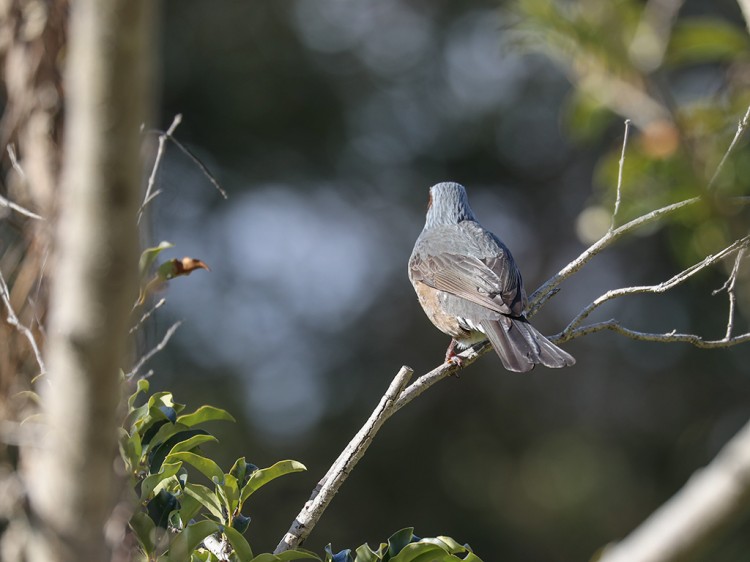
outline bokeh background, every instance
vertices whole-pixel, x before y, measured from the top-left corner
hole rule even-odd
[[[230,196],[224,201],[195,163],[171,145],[157,177],[160,193],[149,216],[150,242],[168,240],[176,245],[169,257],[194,256],[212,268],[174,281],[164,295],[168,301],[139,344],[151,348],[175,319],[185,321],[168,348],[152,361],[152,387],[168,388],[191,407],[208,402],[232,411],[239,423],[214,428],[222,443],[211,451],[227,469],[238,455],[262,467],[286,457],[304,462],[309,472],[284,478],[253,497],[249,538],[256,552],[273,549],[329,465],[362,424],[401,365],[408,364],[420,375],[441,363],[448,340],[425,319],[406,276],[406,263],[423,223],[428,186],[446,179],[466,184],[476,215],[512,249],[530,292],[586,248],[609,224],[625,117],[633,122],[623,185],[621,221],[704,190],[749,101],[748,36],[740,10],[733,1],[523,2],[386,0],[279,0],[272,2],[166,0],[162,16],[159,126],[166,129],[176,112],[184,116],[175,136],[207,166]],[[504,371],[496,357],[487,355],[458,377],[439,384],[388,422],[304,546],[319,552],[331,541],[334,550],[380,541],[407,525],[423,536],[448,535],[470,544],[485,561],[586,561],[602,546],[625,535],[711,458],[750,415],[750,346],[702,352],[687,345],[636,342],[601,332],[565,345],[579,363],[561,372],[539,368],[524,377]],[[746,231],[747,216],[719,205],[699,208],[631,237],[601,255],[567,283],[533,321],[544,333],[557,333],[585,305],[610,288],[662,281]],[[681,330],[720,339],[726,326],[727,295],[710,295],[726,281],[727,269],[719,266],[665,295],[636,297],[612,303],[594,319],[614,317],[641,331]],[[701,560],[747,560],[750,544],[748,521],[741,521]],[[748,153],[741,144],[715,187],[725,195],[748,194]],[[746,331],[749,300],[746,275],[740,281],[738,331]]]

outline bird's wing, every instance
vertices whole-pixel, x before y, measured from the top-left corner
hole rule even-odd
[[[506,253],[491,257],[479,258],[453,253],[443,252],[438,254],[420,253],[413,256],[410,265],[412,279],[423,283],[438,290],[451,294],[502,314],[520,316],[523,310],[525,298],[520,274],[510,255]]]

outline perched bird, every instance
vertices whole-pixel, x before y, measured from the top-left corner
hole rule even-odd
[[[454,360],[457,346],[461,350],[488,339],[507,370],[526,373],[539,363],[554,368],[573,365],[576,359],[552,343],[531,325],[523,314],[527,299],[521,275],[510,252],[500,239],[480,225],[470,207],[464,186],[447,181],[431,187],[425,225],[415,244],[409,263],[409,278],[428,317],[439,330],[452,337],[445,361]]]

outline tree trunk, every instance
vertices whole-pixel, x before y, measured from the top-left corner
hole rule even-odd
[[[104,533],[120,488],[113,469],[117,446],[117,413],[121,387],[119,371],[125,356],[130,310],[136,298],[138,240],[135,221],[139,203],[141,177],[140,128],[145,121],[150,90],[150,27],[154,2],[150,0],[73,0],[70,5],[69,48],[65,72],[66,110],[61,199],[50,296],[49,325],[46,352],[48,380],[42,381],[42,408],[47,433],[39,449],[26,451],[24,459],[35,528],[27,555],[29,560],[61,561],[108,560],[111,555]]]

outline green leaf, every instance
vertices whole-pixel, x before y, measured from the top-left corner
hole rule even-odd
[[[301,548],[297,549],[285,551],[276,555],[277,559],[282,562],[286,562],[305,559],[306,560],[321,560],[319,556],[310,551]]]
[[[179,518],[179,523],[176,525],[178,529],[184,528],[199,512],[205,505],[193,495],[189,494],[185,488],[180,497],[180,507],[178,512]],[[198,486],[194,484],[188,483],[184,487],[195,486]]]
[[[194,453],[188,452],[170,453],[166,458],[165,462],[183,461],[191,465],[213,482],[217,484],[222,484],[224,480],[224,474],[220,467],[212,460]]]
[[[290,562],[296,560],[321,560],[321,558],[312,552],[301,549],[294,550],[288,550],[275,555],[274,554],[266,553],[260,554],[251,560],[250,562]]]
[[[201,432],[185,440],[180,442],[172,448],[171,452],[176,453],[178,452],[189,451],[202,444],[209,442],[218,442],[218,439],[202,430],[194,430],[192,431]]]
[[[414,535],[413,536],[414,527],[408,527],[398,531],[389,537],[388,542],[388,552],[391,557],[398,555],[404,547],[412,542]]]
[[[179,502],[174,494],[162,489],[147,503],[146,507],[149,517],[153,520],[157,527],[166,529],[168,526],[170,515],[180,507]]]
[[[173,463],[164,463],[158,473],[150,475],[144,479],[141,485],[141,490],[140,499],[143,501],[151,497],[151,495],[160,482],[177,474],[182,465],[181,461]]]
[[[252,550],[246,539],[235,529],[231,527],[225,527],[223,531],[241,561],[245,562],[251,560],[253,556]]]
[[[368,544],[363,544],[356,549],[355,553],[357,562],[380,562],[382,559],[378,554],[371,549]]]
[[[268,553],[262,553],[252,559],[250,562],[280,562],[278,556]]]
[[[189,414],[180,415],[177,421],[186,426],[191,427],[198,424],[210,421],[219,421],[219,420],[235,422],[235,418],[225,410],[208,405],[203,405],[195,411]]]
[[[139,271],[142,278],[148,274],[153,264],[159,255],[163,250],[174,247],[171,243],[163,240],[158,246],[145,249],[141,254],[139,261]]]
[[[180,424],[174,424],[170,429],[170,424],[165,424],[155,436],[152,440],[152,445],[153,449],[149,455],[149,471],[152,472],[158,471],[161,464],[170,452],[190,451],[194,446],[175,451],[176,446],[195,437],[207,437],[207,431],[200,429],[187,429]],[[210,440],[218,441],[215,438],[208,436]]]
[[[254,465],[247,463],[244,457],[241,457],[236,460],[229,473],[236,478],[240,487],[244,486],[249,478],[252,472],[258,469]]]
[[[208,509],[210,513],[217,517],[220,521],[224,521],[225,515],[222,509],[221,502],[217,496],[217,494],[205,486],[193,483],[187,483],[184,492],[195,499]]]
[[[148,556],[154,552],[156,527],[152,519],[144,512],[138,511],[132,517],[129,524],[144,551]]]
[[[241,491],[240,506],[247,500],[247,498],[260,488],[278,477],[295,472],[305,471],[306,467],[303,464],[293,460],[284,460],[276,463],[272,466],[264,469],[260,469],[254,472],[243,487]]]
[[[236,478],[230,474],[224,474],[224,481],[220,486],[224,493],[226,499],[228,512],[232,515],[238,507],[240,495],[238,483]]]
[[[440,562],[457,561],[459,560],[435,544],[420,542],[418,543],[412,543],[405,545],[398,555],[390,559],[390,562]]]
[[[718,18],[694,17],[696,18],[684,18],[676,23],[672,31],[667,53],[667,60],[673,64],[690,64],[721,61],[732,61],[743,55],[747,58],[750,43],[745,30]]]
[[[236,513],[232,519],[232,527],[234,528],[242,534],[245,533],[249,525],[251,518],[244,515],[240,513]]]
[[[170,545],[168,558],[169,562],[184,562],[189,559],[191,554],[201,543],[206,537],[214,533],[220,532],[222,527],[218,523],[209,520],[205,520],[189,525],[174,537]]]
[[[148,391],[150,385],[148,379],[142,378],[137,381],[136,391],[128,398],[128,407],[130,410],[140,394]]]
[[[131,472],[135,472],[139,468],[142,450],[140,435],[136,432],[131,435],[123,428],[119,429],[120,436],[119,445],[121,456],[128,466],[128,468]]]

